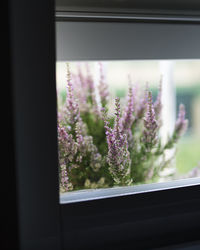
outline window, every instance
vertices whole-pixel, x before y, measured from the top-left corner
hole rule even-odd
[[[185,230],[188,232],[188,237],[194,237],[194,230],[191,236],[187,228],[167,227],[167,219],[169,215],[169,211],[173,211],[173,216],[169,218],[173,224],[178,226],[180,221],[188,221],[190,212],[188,206],[193,207],[192,203],[199,203],[196,199],[197,195],[196,191],[199,187],[199,177],[187,179],[167,182],[111,188],[90,189],[66,192],[60,195],[61,210],[64,235],[64,246],[81,247],[82,245],[94,248],[98,244],[103,247],[103,243],[95,242],[97,236],[113,246],[113,241],[118,245],[120,241],[133,240],[136,246],[150,247],[150,243],[148,239],[142,243],[143,239],[155,238],[154,243],[158,245],[165,241],[164,238],[165,233],[177,235]],[[88,15],[86,17],[77,15],[74,19],[70,13],[66,13],[62,14],[58,13],[56,26],[57,42],[57,72],[63,67],[65,73],[57,73],[58,78],[63,76],[62,82],[67,81],[66,76],[67,69],[66,62],[68,62],[71,74],[76,73],[76,69],[77,61],[84,69],[84,62],[92,63],[98,73],[98,62],[118,64],[125,63],[138,63],[138,60],[145,60],[146,63],[152,63],[152,60],[159,65],[156,80],[158,85],[161,70],[169,77],[173,62],[168,60],[173,60],[179,64],[184,63],[184,61],[176,61],[182,59],[189,63],[199,63],[199,61],[191,61],[191,59],[199,59],[198,44],[199,39],[198,26],[196,23],[184,22],[173,23],[172,21],[162,23],[154,21],[149,23],[143,22],[135,22],[131,19],[127,20],[111,19],[102,17],[94,19]],[[172,90],[173,96],[170,96],[170,100],[175,102],[175,94]],[[169,93],[171,88],[175,88],[175,86],[167,84]],[[167,228],[163,229],[161,225],[164,217],[164,224]],[[78,234],[79,242],[73,243]],[[171,110],[175,113],[175,103]],[[83,74],[87,74],[87,70],[83,70]],[[59,79],[57,79],[57,87],[59,84]],[[58,97],[58,110],[60,100]],[[144,220],[145,230],[142,224]],[[108,71],[106,76],[110,77]],[[158,62],[163,59],[165,62]],[[171,113],[169,117],[174,117]],[[112,229],[115,233],[111,234]],[[193,214],[196,213],[194,208]],[[194,218],[198,217],[197,213]],[[181,42],[181,46],[177,46]]]
[[[57,83],[59,135],[60,177],[61,202],[72,201],[73,196],[82,200],[81,195],[91,195],[91,192],[72,193],[68,191],[102,188],[139,185],[144,184],[157,183],[199,176],[199,140],[197,134],[193,136],[191,131],[196,131],[198,115],[198,92],[200,88],[198,81],[200,77],[197,69],[199,64],[198,56],[192,48],[188,47],[188,42],[195,48],[197,44],[198,36],[196,32],[197,25],[176,24],[140,23],[79,22],[59,21],[57,25]],[[106,134],[116,132],[117,115],[119,118],[119,130],[122,129],[120,136],[126,136],[124,143],[115,153],[111,144],[115,145],[115,141],[109,142],[109,138]],[[93,147],[93,159],[90,152],[79,153],[77,136],[81,136],[91,140],[90,143]],[[144,120],[155,119],[155,128],[149,133],[150,125],[145,124]],[[69,119],[71,115],[80,117],[81,122],[70,123]],[[152,131],[153,136],[150,140],[151,150],[145,141]],[[97,191],[97,196],[104,197],[110,191]],[[175,44],[183,38],[183,45],[178,50]],[[73,108],[69,102],[73,102],[77,109],[70,114]],[[155,112],[155,116],[148,118],[148,112]],[[73,93],[69,93],[69,84],[73,85]],[[101,95],[106,95],[107,100],[102,102]],[[188,32],[189,40],[185,41],[185,32]],[[69,137],[65,146],[63,136]],[[189,153],[191,139],[193,152]],[[117,160],[121,169],[116,170]],[[127,106],[134,110],[131,115]],[[68,155],[69,148],[73,150],[72,154]],[[189,97],[193,86],[193,97]],[[74,100],[67,100],[71,94]],[[129,113],[129,126],[126,120]],[[153,188],[147,185],[146,190]],[[147,43],[147,37],[152,40]],[[84,131],[78,133],[84,126]],[[92,191],[93,199],[96,194]],[[187,46],[187,53],[183,46]],[[186,80],[186,73],[190,79]],[[160,106],[156,112],[156,105]],[[121,189],[122,194],[127,191]],[[147,81],[149,86],[144,87]],[[128,83],[133,86],[128,88]],[[117,95],[121,100],[116,100]],[[171,34],[169,39],[167,32]],[[185,151],[192,156],[186,155]],[[125,129],[126,125],[131,127]],[[68,67],[65,61],[68,60]],[[106,93],[101,93],[102,89]],[[199,182],[195,178],[194,182]],[[99,63],[96,59],[100,59]]]
[[[11,55],[12,61],[10,61],[12,79],[11,101],[14,125],[14,143],[16,175],[16,188],[18,203],[20,246],[25,249],[100,249],[125,249],[127,242],[131,242],[136,249],[154,248],[186,241],[199,240],[200,217],[199,184],[190,180],[176,185],[162,185],[154,190],[152,186],[147,189],[129,192],[129,190],[113,195],[109,195],[107,200],[105,195],[99,199],[96,194],[89,201],[88,197],[83,198],[83,202],[68,202],[59,203],[59,197],[57,143],[55,64],[54,1],[32,1],[28,4],[23,0],[19,2],[10,2],[11,15],[9,21]],[[56,32],[65,38],[57,41],[57,61],[61,60],[68,61],[93,60],[100,61],[110,59],[114,60],[161,59],[183,59],[200,58],[199,51],[199,25],[197,19],[176,23],[172,22],[153,26],[153,23],[128,21],[101,19],[105,22],[89,22],[81,17],[77,19],[70,17],[72,22],[57,23]],[[134,45],[131,37],[136,30],[138,35],[134,36]],[[60,32],[65,27],[67,32]],[[98,43],[99,51],[95,48]],[[70,36],[63,36],[69,32]],[[12,209],[12,201],[9,205]],[[115,43],[111,42],[113,37]],[[65,21],[70,20],[65,17]],[[182,42],[180,47],[180,37]],[[80,201],[80,197],[76,200]]]

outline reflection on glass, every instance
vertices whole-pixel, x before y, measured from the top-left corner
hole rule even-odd
[[[60,185],[60,192],[66,192],[72,190],[90,189],[141,184],[145,183],[160,182],[184,178],[200,176],[200,61],[196,60],[190,61],[169,61],[117,61],[95,62],[57,62],[57,86],[58,108],[58,138]]]

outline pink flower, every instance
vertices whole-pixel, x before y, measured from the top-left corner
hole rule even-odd
[[[91,104],[91,108],[94,114],[96,114],[97,117],[101,117],[100,116],[99,108],[97,103],[95,90],[94,81],[90,72],[90,69],[88,64],[86,64],[86,68],[87,74],[86,81],[88,92],[87,101]]]
[[[142,94],[142,95],[139,96],[139,93],[138,96],[139,98],[137,100],[137,104],[135,109],[136,119],[137,120],[143,118],[145,112],[148,99],[148,96],[149,86],[147,81],[145,88],[145,89]],[[138,88],[135,90],[137,91],[136,94],[138,93]]]
[[[120,107],[119,98],[116,98],[115,103],[116,108],[114,129],[110,129],[108,121],[104,118],[104,119],[107,141],[108,146],[108,150],[107,161],[109,165],[109,170],[114,180],[117,185],[129,185],[132,181],[130,178],[130,164],[131,166],[130,154],[128,150],[128,147],[127,138],[126,134],[122,134],[121,128],[120,115]]]
[[[175,125],[175,131],[177,136],[180,137],[186,132],[188,125],[188,121],[189,120],[185,119],[185,107],[182,103],[181,105],[180,103],[179,108],[178,118]]]
[[[58,124],[58,141],[59,155],[59,159],[60,165],[67,164],[73,161],[76,155],[77,151],[77,144],[73,138],[73,136],[67,132],[65,127],[62,127],[62,126]]]
[[[109,94],[108,89],[108,85],[106,84],[104,70],[103,65],[100,61],[99,63],[100,73],[100,79],[99,86],[98,86],[100,98],[102,106],[103,107],[105,107],[108,102]]]
[[[155,103],[154,101],[154,107],[157,123],[158,121],[158,124],[159,128],[162,124],[161,118],[162,104],[161,100],[162,90],[162,76],[160,81],[158,93]]]
[[[65,192],[69,190],[69,186],[71,186],[69,182],[69,180],[66,168],[65,166],[61,166],[60,181],[60,185],[63,191]]]
[[[131,128],[133,123],[135,119],[134,114],[133,116],[134,106],[134,97],[135,99],[133,88],[130,84],[129,91],[127,101],[127,105],[125,109],[124,114],[122,118],[122,132],[126,134],[129,142],[132,138],[132,133]]]
[[[148,91],[148,96],[147,109],[146,114],[144,120],[144,128],[143,135],[144,133],[143,140],[143,141],[147,150],[150,150],[157,142],[157,130],[158,126],[157,122],[155,118],[155,113],[152,99],[152,95],[151,91]]]
[[[74,97],[74,93],[73,86],[71,80],[71,75],[69,65],[67,62],[67,91],[66,108],[67,116],[69,124],[72,125],[76,123],[79,120],[80,116],[78,104]]]

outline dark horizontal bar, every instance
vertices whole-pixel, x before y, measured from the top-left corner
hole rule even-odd
[[[118,248],[118,244],[126,243],[130,241],[134,243],[134,249],[150,249],[168,244],[180,243],[184,240],[195,240],[199,239],[199,234],[200,226],[199,224],[200,214],[199,185],[177,187],[170,189],[138,193],[132,195],[118,196],[104,199],[90,200],[83,202],[77,202],[60,205],[62,217],[62,224],[64,239],[64,248],[81,249],[94,249],[101,246],[104,250],[106,245],[116,249],[127,249],[122,247]]]
[[[93,11],[116,12],[133,12],[138,11],[149,12],[153,12],[157,11],[162,12],[187,12],[196,11],[194,12],[200,11],[200,2],[197,0],[189,0],[191,1],[185,0],[161,0],[163,1],[157,0],[133,0],[135,1],[129,0],[97,0],[93,1],[89,0],[56,0],[56,11]]]
[[[180,15],[156,14],[134,13],[130,14],[124,13],[106,13],[84,12],[64,12],[58,11],[55,16],[57,21],[100,21],[125,22],[154,22],[158,23],[162,22],[169,23],[200,23],[200,15]]]

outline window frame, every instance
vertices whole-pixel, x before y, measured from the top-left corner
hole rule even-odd
[[[198,240],[200,235],[198,234],[200,227],[198,222],[200,219],[200,214],[199,185],[183,187],[153,192],[149,192],[131,195],[96,200],[65,204],[61,204],[61,211],[63,240],[64,248],[77,249],[98,249],[106,247],[116,247],[116,249],[124,249],[123,247],[133,242],[133,246],[137,249],[148,249]]]
[[[117,1],[119,0],[108,0],[110,1],[102,0],[96,0],[94,5],[93,1],[87,0],[83,1],[79,0],[56,0],[56,11],[61,12],[70,12],[87,13],[89,12],[97,14],[100,13],[116,13],[117,15],[122,14],[128,14],[138,15],[136,14],[142,15],[141,14],[157,16],[161,15],[173,15],[178,16],[185,15],[183,16],[189,15],[193,16],[197,15],[198,16],[200,12],[200,5],[198,0],[193,0],[189,2],[189,4],[187,0],[178,1],[174,2],[173,0],[164,0],[161,2],[158,0],[150,0],[152,1],[144,0],[135,0],[134,2],[131,0]]]
[[[20,245],[21,249],[82,249],[109,248],[122,249],[131,242],[135,248],[156,247],[190,241],[199,240],[200,220],[200,185],[176,188],[162,191],[150,192],[104,199],[80,202],[69,204],[59,204],[58,161],[57,162],[56,97],[55,66],[55,44],[54,1],[45,0],[41,1],[37,0],[31,2],[27,5],[27,0],[9,1],[10,25],[10,70],[12,74],[11,85],[11,100],[13,119],[13,123],[16,182],[19,236]]]
[[[10,53],[9,58],[9,74],[10,98],[9,103],[11,108],[12,122],[11,126],[13,135],[13,159],[11,168],[16,177],[16,186],[13,182],[14,189],[6,194],[10,200],[16,200],[16,205],[18,237],[18,241],[13,243],[12,239],[12,235],[8,235],[10,249],[33,249],[42,250],[46,249],[50,250],[61,249],[60,216],[58,175],[57,150],[57,127],[55,71],[55,43],[54,0],[45,0],[41,1],[37,0],[27,2],[26,0],[13,1],[8,0],[8,14],[9,49]],[[9,185],[10,175],[4,188],[6,192]],[[15,209],[14,204],[8,202],[9,209]],[[15,195],[15,199],[11,198]],[[6,240],[2,237],[2,241]]]
[[[159,190],[160,184],[156,184],[158,190],[125,195],[121,195],[117,197],[105,197],[93,200],[88,199],[76,202],[61,204],[61,210],[63,241],[64,248],[85,249],[83,248],[94,249],[105,248],[105,244],[108,249],[112,248],[121,249],[133,242],[133,246],[137,249],[143,249],[159,247],[180,243],[187,241],[199,240],[198,232],[200,227],[197,222],[200,218],[200,211],[199,213],[200,203],[199,195],[200,189],[200,183],[198,179],[198,183],[188,187],[181,186]],[[112,24],[121,23],[136,23],[169,24],[182,25],[187,24],[200,26],[200,16],[194,18],[182,17],[178,19],[174,19],[174,17],[150,17],[147,18],[135,16],[106,15],[101,13],[96,14],[79,12],[75,13],[71,12],[59,12],[55,15],[58,22],[67,22],[104,23],[112,22]],[[79,58],[82,60],[92,59],[88,55],[80,53]],[[89,30],[86,25],[85,31],[83,28],[81,33],[85,33],[85,38],[89,34]],[[101,50],[101,59],[107,59]],[[79,36],[74,36],[74,39],[81,40]],[[76,25],[76,32],[79,33],[78,25]],[[78,60],[72,57],[67,60]],[[108,39],[112,39],[112,33]],[[130,58],[134,58],[132,53]],[[124,40],[120,38],[123,44]],[[87,38],[84,42],[87,44]],[[98,59],[94,57],[92,60]],[[89,47],[92,45],[92,41]]]

